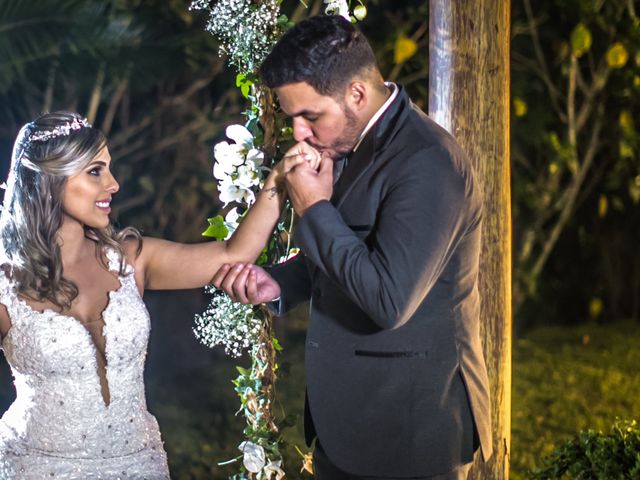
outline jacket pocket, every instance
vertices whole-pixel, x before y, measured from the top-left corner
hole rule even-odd
[[[383,351],[361,350],[355,350],[354,352],[355,356],[367,357],[384,358],[425,358],[429,355],[427,351]]]
[[[366,232],[370,232],[373,227],[372,225],[360,224],[356,225],[348,225],[348,226],[352,231],[356,232],[360,232],[364,231]]]

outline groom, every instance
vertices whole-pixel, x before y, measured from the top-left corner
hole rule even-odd
[[[317,16],[300,23],[283,36],[259,70],[265,84],[276,91],[282,111],[292,118],[295,139],[300,143],[288,154],[323,156],[318,172],[304,162],[286,176],[288,194],[300,218],[295,238],[303,253],[268,272],[254,266],[226,266],[214,279],[214,283],[242,303],[260,303],[278,298],[281,314],[298,302],[311,300],[306,346],[307,401],[305,407],[305,432],[309,445],[315,437],[314,467],[316,479],[465,479],[478,446],[485,460],[492,454],[488,381],[479,334],[478,266],[482,211],[480,192],[470,162],[451,136],[414,106],[402,86],[384,82],[366,38],[349,22],[338,16]]]

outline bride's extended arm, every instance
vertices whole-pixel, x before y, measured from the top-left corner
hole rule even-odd
[[[253,263],[264,247],[273,231],[283,206],[285,195],[282,185],[287,172],[303,161],[310,161],[315,165],[320,159],[312,153],[300,150],[295,152],[289,152],[273,170],[267,179],[254,204],[229,240],[222,242],[206,242],[194,244],[182,244],[154,238],[145,238],[141,254],[133,261],[136,269],[136,279],[140,288],[159,289],[175,289],[196,288],[208,284],[221,266],[226,263]]]

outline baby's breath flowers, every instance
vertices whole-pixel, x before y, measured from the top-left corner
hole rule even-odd
[[[238,71],[236,84],[253,106],[245,113],[250,130],[244,125],[231,125],[225,131],[228,140],[217,143],[213,150],[214,161],[213,175],[218,185],[219,197],[225,207],[232,206],[223,219],[221,215],[208,219],[209,226],[203,234],[221,240],[228,239],[242,221],[243,215],[255,202],[257,193],[264,183],[264,173],[269,170],[265,164],[265,155],[261,148],[262,135],[260,93],[260,82],[253,80],[255,71],[281,34],[279,23],[286,24],[286,17],[279,18],[279,0],[220,0],[214,3],[206,0],[194,0],[189,8],[209,11],[207,30],[221,41],[221,52],[228,55],[230,64]],[[229,356],[238,357],[246,352],[251,360],[251,368],[237,367],[239,375],[233,382],[241,403],[240,414],[245,417],[244,441],[241,445],[244,460],[239,466],[239,472],[230,478],[234,480],[279,480],[284,476],[278,428],[271,408],[277,367],[275,356],[280,347],[271,329],[271,317],[266,309],[235,303],[228,295],[209,286],[206,291],[213,295],[206,310],[195,316],[194,333],[201,343],[210,347],[221,346]]]
[[[239,357],[259,340],[262,325],[261,320],[255,313],[254,307],[233,302],[230,297],[211,287],[207,287],[208,293],[214,294],[206,310],[201,314],[195,314],[193,332],[200,342],[209,347],[222,346],[226,354],[232,357]]]
[[[275,0],[263,0],[258,2],[251,0],[220,0],[214,3],[209,0],[194,0],[190,5],[190,10],[209,10],[209,19],[206,29],[222,41],[220,52],[229,55],[229,62],[241,72],[246,73],[253,72],[261,63],[268,54],[280,35],[279,20],[280,16],[279,1]]]

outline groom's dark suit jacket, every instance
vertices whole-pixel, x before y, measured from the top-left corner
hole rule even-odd
[[[402,87],[397,97],[351,155],[330,199],[310,207],[297,225],[296,240],[303,254],[270,270],[282,287],[281,312],[299,301],[311,300],[306,346],[307,414],[305,423],[308,442],[316,433],[329,458],[344,471],[367,476],[421,477],[446,472],[472,459],[474,427],[485,459],[491,455],[490,407],[487,375],[479,334],[478,264],[482,212],[480,192],[469,160],[449,134],[413,105]]]

